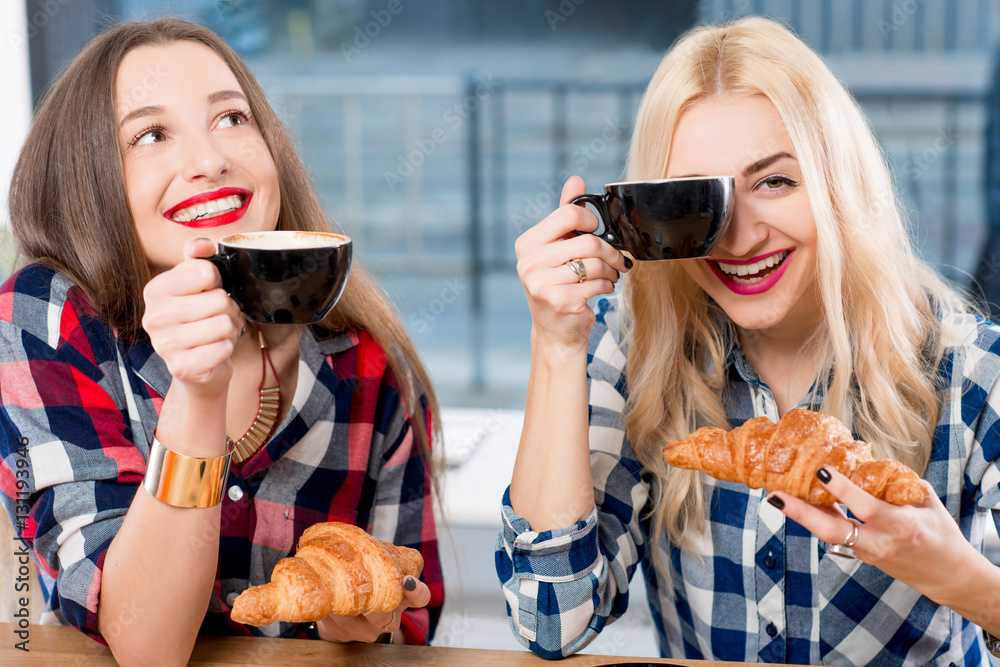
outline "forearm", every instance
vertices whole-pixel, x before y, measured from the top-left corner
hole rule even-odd
[[[995,637],[1000,637],[1000,568],[991,562],[966,541],[956,547],[961,553],[958,560],[962,563],[957,567],[941,570],[955,573],[951,576],[936,579],[941,583],[933,589],[922,592],[935,601],[951,609],[982,628]]]
[[[158,664],[186,664],[206,612],[217,570],[221,505],[204,508],[173,507],[156,499],[140,487],[127,513],[123,525],[109,547],[104,563],[97,624],[120,664],[149,664],[154,655]],[[192,402],[173,386],[165,399],[157,430],[157,438],[169,449],[189,456],[208,457],[222,455],[225,445],[225,397]]]
[[[156,500],[143,489],[139,489],[119,532],[109,547],[104,563],[98,611],[99,629],[120,665],[149,664],[155,656],[157,664],[186,664],[207,609],[218,563],[220,506],[200,509],[175,508]]]
[[[523,431],[515,463],[510,492],[512,508],[529,522],[533,531],[541,531],[565,527],[587,517],[594,507],[593,483],[590,465],[588,403],[586,370],[587,348],[568,349],[540,341],[532,332],[532,358]]]

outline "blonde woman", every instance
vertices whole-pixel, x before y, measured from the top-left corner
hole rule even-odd
[[[580,178],[565,183],[561,207],[517,240],[518,268],[533,316],[531,369],[525,424],[511,485],[505,500],[497,563],[516,637],[540,655],[557,658],[580,650],[626,611],[634,571],[641,564],[662,656],[776,663],[989,665],[980,628],[1000,636],[1000,571],[982,555],[985,521],[999,518],[1000,400],[992,393],[1000,368],[1000,329],[972,315],[962,299],[914,254],[895,199],[887,166],[861,111],[817,55],[783,27],[766,19],[752,18],[691,31],[665,56],[642,100],[627,166],[628,181],[698,175],[735,175],[734,218],[720,246],[706,259],[633,263],[592,235],[573,235],[598,228],[594,214],[567,201],[586,190]],[[921,505],[896,507],[875,499],[833,470],[816,475],[861,525],[835,509],[823,510],[780,492],[770,494],[665,465],[663,444],[708,424],[730,428],[758,415],[776,419],[798,405],[838,416],[881,457],[902,461],[920,472],[932,498]],[[839,558],[828,549],[849,537],[858,559]],[[587,299],[612,292],[621,274],[622,290],[590,310]],[[587,270],[584,282],[565,263],[581,257]]]

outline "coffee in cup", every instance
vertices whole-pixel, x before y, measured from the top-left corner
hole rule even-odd
[[[591,204],[596,208],[604,225],[594,234],[620,251],[625,251],[639,261],[705,257],[711,253],[722,239],[732,215],[732,203],[735,181],[731,176],[696,177],[612,183],[605,186],[605,194],[586,194],[574,198],[571,203],[579,205]]]
[[[322,321],[330,312],[343,292],[350,270],[352,255],[351,238],[335,233],[296,231],[265,231],[229,235],[218,241],[218,253],[208,258],[219,270],[223,288],[236,302],[250,321],[266,324],[310,324]]]

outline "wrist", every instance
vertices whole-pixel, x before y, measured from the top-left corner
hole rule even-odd
[[[164,447],[153,434],[143,484],[147,492],[162,503],[178,508],[208,508],[221,504],[232,454],[232,441],[227,438],[225,455],[207,458],[184,456]]]
[[[200,457],[222,456],[226,451],[226,428],[227,392],[216,394],[207,394],[191,391],[183,383],[174,381],[171,385],[162,404],[156,428],[156,438],[171,451],[187,456]]]
[[[931,586],[913,587],[938,604],[950,609],[979,626],[995,638],[1000,638],[1000,626],[994,612],[1000,599],[1000,569],[968,542],[963,540],[959,543],[952,544],[950,548],[954,554],[954,559],[934,570],[952,572],[953,576],[941,579],[936,578]]]
[[[539,361],[547,364],[556,365],[576,364],[582,360],[585,364],[587,352],[588,342],[586,338],[574,341],[569,341],[540,332],[537,328],[533,327],[531,334],[531,344],[532,362]]]

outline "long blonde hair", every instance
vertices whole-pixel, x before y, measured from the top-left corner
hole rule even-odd
[[[825,324],[812,342],[823,349],[821,378],[827,378],[821,411],[851,417],[856,433],[871,445],[876,458],[893,458],[923,472],[927,464],[941,400],[936,375],[945,345],[944,321],[949,313],[966,310],[965,300],[914,253],[885,158],[861,109],[816,54],[782,25],[767,19],[752,17],[724,25],[699,27],[686,34],[664,58],[642,98],[626,169],[628,180],[665,178],[673,133],[682,111],[714,95],[764,95],[774,104],[784,122],[801,167],[817,229],[818,249],[816,272]],[[730,340],[727,323],[705,293],[676,262],[637,262],[624,283],[624,346],[628,349],[626,431],[638,458],[656,477],[653,505],[654,545],[664,530],[675,545],[686,546],[685,529],[701,532],[705,527],[702,474],[668,467],[661,458],[664,443],[705,425],[729,426],[722,399]]]

